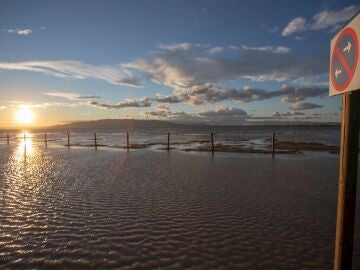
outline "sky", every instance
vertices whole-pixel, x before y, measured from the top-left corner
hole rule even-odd
[[[19,111],[34,114],[34,120],[29,126],[46,126],[84,120],[128,118],[166,120],[177,122],[240,125],[246,124],[285,121],[338,122],[340,118],[341,96],[328,97],[330,40],[360,8],[358,1],[336,0],[321,1],[309,0],[298,1],[220,0],[109,1],[36,1],[0,0],[0,127],[18,127],[26,124],[16,117]]]

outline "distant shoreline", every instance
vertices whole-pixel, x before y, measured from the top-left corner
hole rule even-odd
[[[206,127],[210,128],[225,127],[231,128],[232,127],[303,127],[337,127],[341,124],[337,122],[326,122],[322,123],[314,122],[288,122],[274,121],[263,123],[265,122],[249,122],[243,125],[220,125],[216,123],[194,122],[174,122],[162,120],[151,120],[129,119],[102,119],[100,120],[80,121],[76,121],[64,124],[44,127],[14,127],[12,128],[0,127],[0,131],[21,130],[27,129],[28,130],[61,130],[90,129],[113,129],[136,128],[165,128],[188,127]]]

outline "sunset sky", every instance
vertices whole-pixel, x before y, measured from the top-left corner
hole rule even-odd
[[[0,127],[13,127],[25,124],[36,126],[46,126],[71,121],[116,118],[158,119],[185,122],[204,122],[218,124],[245,124],[250,121],[301,121],[334,122],[339,121],[340,97],[328,97],[328,80],[330,40],[334,35],[360,8],[357,1],[304,1],[212,1],[27,1],[1,0],[0,8]],[[19,111],[23,113],[32,112],[35,120],[30,124],[18,122]]]

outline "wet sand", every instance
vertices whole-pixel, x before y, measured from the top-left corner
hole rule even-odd
[[[173,151],[132,150],[128,152],[120,149],[62,148],[46,148],[35,146],[25,152],[23,148],[14,146],[6,147],[0,146],[0,265],[6,269],[40,268],[69,269],[187,269],[331,269],[335,228],[336,210],[338,157],[334,155],[320,156],[280,155],[273,158],[269,155],[247,155],[196,153]],[[360,269],[360,257],[359,216],[357,216],[354,269]]]

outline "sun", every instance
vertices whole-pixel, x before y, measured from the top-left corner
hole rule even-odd
[[[34,115],[32,111],[27,107],[22,107],[16,112],[15,117],[17,122],[21,124],[29,124],[33,123],[34,119]]]

